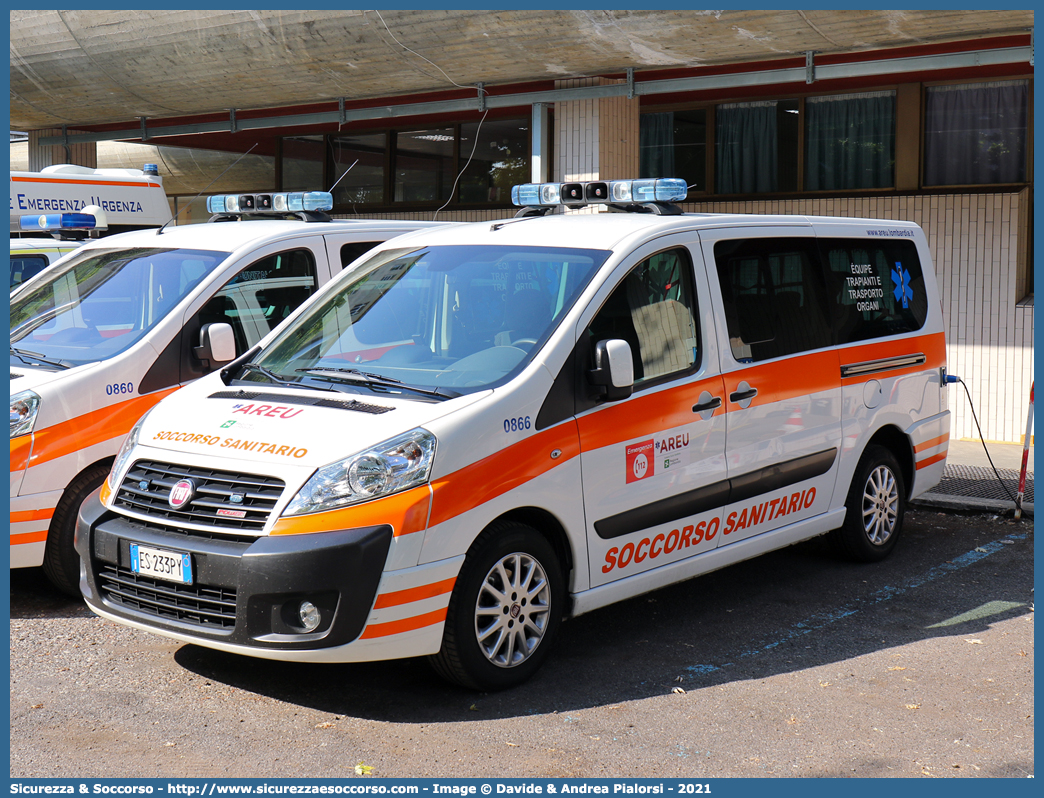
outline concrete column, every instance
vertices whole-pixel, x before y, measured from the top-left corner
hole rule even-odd
[[[639,165],[639,99],[622,97],[556,102],[555,107],[555,154],[556,160],[555,181],[581,181],[637,178]],[[556,88],[566,88],[623,83],[602,78],[588,78],[556,81]]]
[[[40,146],[38,142],[41,137],[49,136],[62,135],[61,128],[52,129],[29,131],[28,136],[28,163],[29,171],[39,171],[45,167],[60,164],[72,164],[92,168],[97,168],[97,145],[93,142],[66,145]],[[70,134],[78,131],[68,130]]]

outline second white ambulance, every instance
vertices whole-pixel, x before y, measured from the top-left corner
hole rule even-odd
[[[508,687],[528,678],[544,659],[562,620],[829,531],[847,554],[868,562],[891,553],[900,535],[906,501],[936,485],[944,468],[948,440],[943,323],[925,236],[914,223],[862,219],[682,214],[669,202],[685,196],[682,180],[526,185],[516,191],[523,218],[416,232],[378,247],[357,269],[336,279],[250,354],[161,402],[132,430],[99,494],[86,500],[77,526],[83,593],[94,612],[121,623],[220,650],[281,660],[343,662],[429,655],[442,675],[479,690]],[[542,215],[546,210],[598,201],[624,213]]]
[[[12,294],[10,309],[10,567],[43,566],[50,580],[64,591],[79,596],[79,561],[72,544],[76,514],[82,500],[103,481],[126,434],[142,414],[173,391],[242,355],[346,265],[373,246],[399,234],[433,224],[429,222],[358,220],[332,221],[326,214],[333,197],[323,192],[210,197],[214,218],[210,223],[124,233],[92,241],[21,286]]]

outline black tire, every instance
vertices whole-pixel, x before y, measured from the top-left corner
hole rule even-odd
[[[565,605],[565,585],[558,557],[549,542],[533,528],[520,523],[508,521],[494,524],[482,533],[469,550],[450,599],[441,650],[429,658],[437,673],[445,679],[465,687],[486,691],[505,689],[525,682],[537,671],[547,656],[561,621]],[[494,596],[506,576],[509,581],[536,579],[524,597],[520,591],[504,592],[499,600]]]
[[[79,586],[80,560],[74,546],[75,525],[79,508],[88,495],[100,486],[110,471],[108,465],[94,465],[83,472],[71,482],[57,505],[50,524],[46,541],[43,566],[44,571],[50,582],[61,591],[71,596],[81,597]]]
[[[906,488],[904,478],[895,455],[887,448],[877,445],[869,445],[858,462],[846,501],[846,516],[843,526],[833,532],[832,537],[839,551],[850,559],[862,562],[875,562],[885,559],[897,545],[902,529],[906,503]]]

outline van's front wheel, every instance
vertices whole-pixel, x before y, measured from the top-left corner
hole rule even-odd
[[[60,590],[70,596],[81,597],[79,586],[80,559],[74,547],[75,526],[79,509],[84,500],[102,484],[109,472],[109,465],[102,464],[90,467],[73,480],[56,506],[49,529],[45,546],[43,569],[50,582]]]
[[[888,556],[897,544],[904,518],[906,501],[905,484],[901,470],[893,453],[883,446],[873,445],[867,447],[859,461],[846,501],[846,514],[844,525],[833,533],[834,540],[843,553],[855,560],[866,562],[879,561]]]
[[[441,650],[430,659],[435,670],[450,681],[479,690],[498,690],[521,684],[533,675],[543,662],[559,626],[564,608],[564,582],[558,558],[548,541],[533,528],[517,522],[502,522],[492,526],[479,537],[467,555],[450,600]]]

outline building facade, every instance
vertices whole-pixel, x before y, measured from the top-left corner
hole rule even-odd
[[[925,17],[925,25],[956,25],[935,41],[922,34],[857,46],[822,46],[842,40],[842,25],[864,23],[839,11],[817,19],[804,14],[815,35],[795,36],[771,55],[738,46],[730,58],[725,37],[707,35],[707,51],[722,50],[715,64],[700,58],[638,59],[619,67],[540,79],[456,82],[448,89],[419,90],[404,78],[389,77],[387,93],[322,100],[312,85],[298,85],[299,102],[224,112],[137,117],[132,128],[125,117],[62,128],[52,125],[29,129],[28,168],[69,159],[100,167],[129,159],[127,142],[136,141],[159,164],[180,222],[206,220],[198,194],[215,177],[219,191],[333,189],[336,215],[478,221],[511,215],[510,187],[520,182],[666,176],[685,178],[690,188],[684,210],[854,216],[915,221],[926,230],[938,275],[947,325],[949,369],[967,382],[987,441],[1020,442],[1024,434],[1033,372],[1033,70],[1032,13],[1014,20],[983,11],[978,18]],[[417,53],[404,32],[381,17],[383,43],[435,78],[442,67],[469,65],[476,54],[450,48]],[[540,57],[558,57],[551,15],[544,51],[528,20],[503,21],[499,43],[523,36]],[[979,437],[967,399],[959,386],[951,392],[952,438]],[[522,56],[518,56],[517,75],[536,78]],[[446,11],[411,20],[447,21]]]

